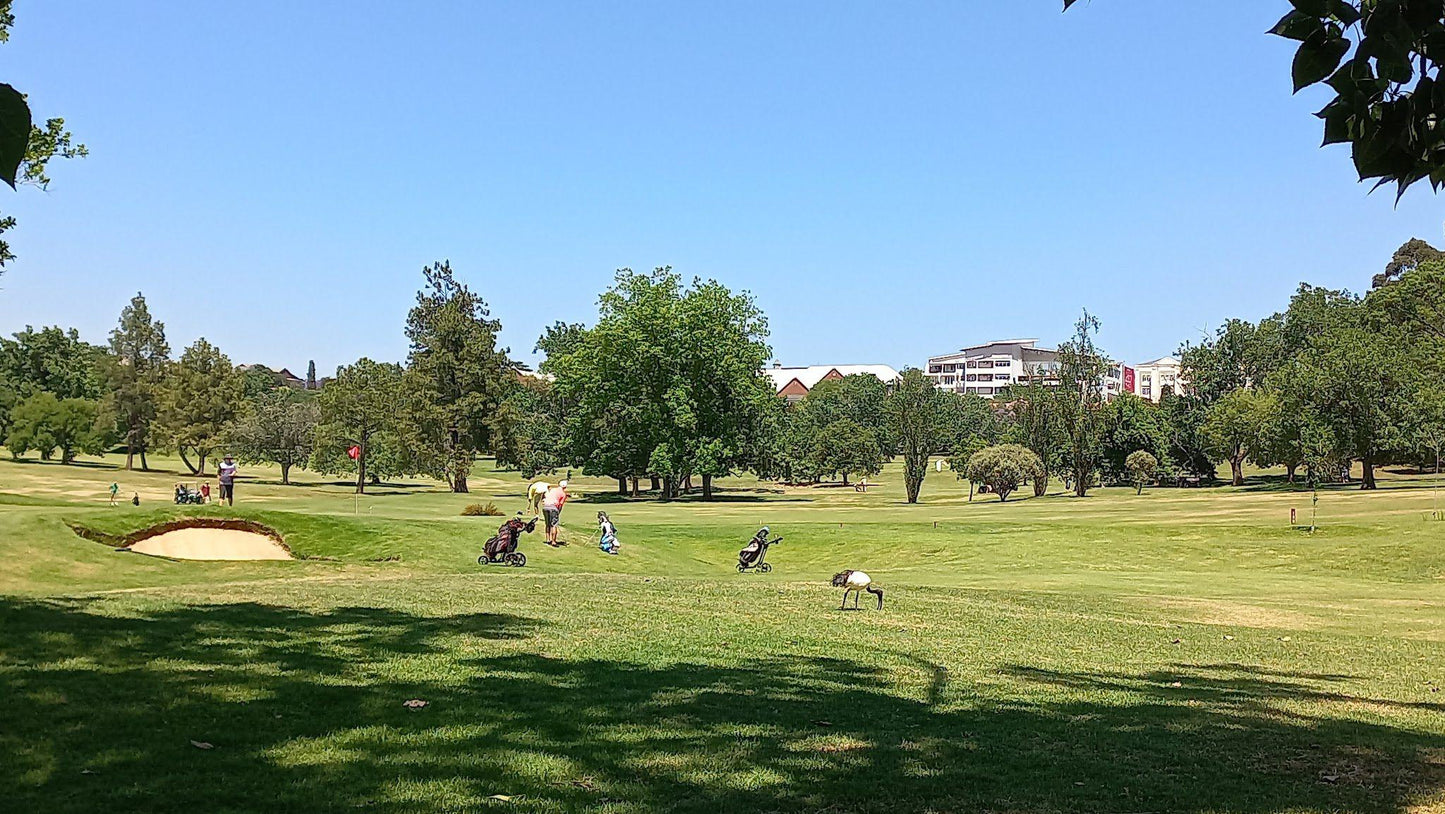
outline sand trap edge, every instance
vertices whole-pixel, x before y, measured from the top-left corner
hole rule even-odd
[[[128,550],[132,545],[166,533],[194,528],[230,530],[254,533],[267,537],[284,550],[292,560],[305,559],[294,554],[279,531],[254,521],[234,518],[216,518],[195,517],[191,518],[179,518],[145,528],[122,536],[112,535],[75,523],[66,523],[77,536],[121,550]]]

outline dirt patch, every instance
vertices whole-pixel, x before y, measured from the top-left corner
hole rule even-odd
[[[279,532],[252,521],[218,518],[184,518],[153,526],[119,538],[79,526],[71,526],[79,536],[132,552],[175,559],[198,560],[288,560],[294,558]]]
[[[1181,614],[1184,621],[1204,624],[1261,628],[1281,628],[1299,630],[1309,629],[1316,626],[1316,620],[1304,613],[1234,601],[1179,597],[1171,598],[1141,598],[1143,603]]]

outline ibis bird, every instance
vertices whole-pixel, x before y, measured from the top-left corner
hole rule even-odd
[[[871,579],[865,572],[853,570],[846,570],[835,575],[832,580],[832,586],[837,587],[844,587],[843,603],[840,609],[846,609],[846,600],[849,593],[853,593],[855,598],[854,608],[858,609],[858,600],[862,592],[866,591],[877,597],[877,608],[881,609],[883,605],[884,593],[882,589],[874,585]]]

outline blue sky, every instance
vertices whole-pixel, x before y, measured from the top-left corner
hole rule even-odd
[[[588,321],[615,268],[667,265],[753,292],[771,319],[773,351],[783,363],[923,363],[930,354],[1014,335],[1060,341],[1083,306],[1103,319],[1102,346],[1130,362],[1156,358],[1229,316],[1256,318],[1281,308],[1299,281],[1361,289],[1407,237],[1441,240],[1441,202],[1422,184],[1400,203],[1355,182],[1346,148],[1318,149],[1320,92],[1290,96],[1291,44],[1262,34],[1289,5],[1282,0],[1211,0],[1207,19],[1183,2],[1096,0],[1063,15],[1058,0],[918,2],[414,3],[339,1],[219,3],[20,0],[12,40],[0,48],[5,79],[28,93],[38,116],[61,115],[92,151],[88,160],[55,166],[51,190],[0,194],[21,223],[10,240],[20,257],[0,280],[0,332],[58,322],[101,342],[131,293],[143,290],[177,350],[202,334],[239,361],[329,371],[360,356],[404,358],[403,322],[425,264],[443,258],[490,303],[515,354],[527,360],[538,332],[553,320]]]

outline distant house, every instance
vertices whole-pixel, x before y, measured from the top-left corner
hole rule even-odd
[[[899,372],[890,366],[877,364],[831,365],[819,365],[796,367],[786,367],[778,363],[762,371],[772,382],[776,393],[791,403],[803,399],[819,382],[838,379],[857,374],[868,374],[876,377],[885,384],[891,384],[899,378]]]
[[[255,369],[263,370],[272,375],[278,387],[282,386],[300,390],[306,389],[306,381],[292,373],[287,369],[274,370],[264,365],[254,364],[243,364],[236,367],[237,372],[243,373]]]
[[[1037,381],[1049,386],[1057,386],[1059,382],[1060,355],[1057,349],[1037,346],[1038,340],[1026,338],[993,341],[930,358],[923,374],[939,388],[962,394],[974,394],[989,399],[1006,392],[1011,385],[1026,384]],[[1107,400],[1131,391],[1129,382],[1134,373],[1133,368],[1109,361],[1109,367],[1099,380],[1103,397]]]

